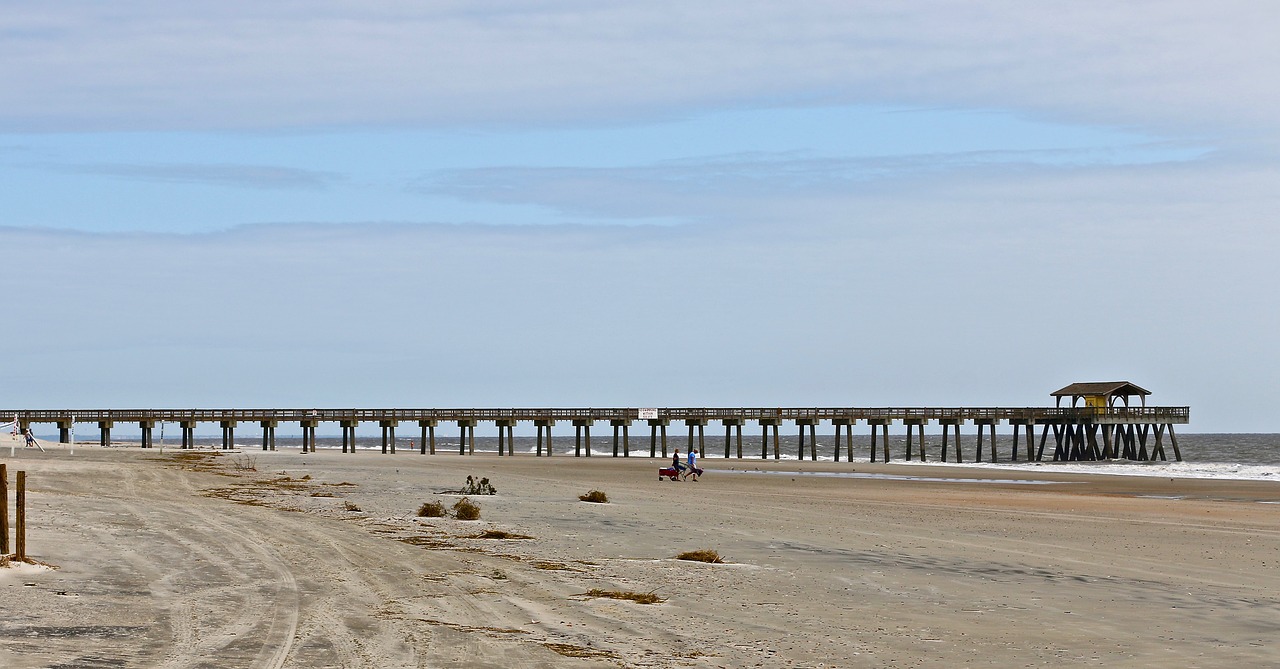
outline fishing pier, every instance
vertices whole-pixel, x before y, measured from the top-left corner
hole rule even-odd
[[[111,429],[117,424],[135,424],[141,428],[141,447],[154,448],[153,431],[159,423],[180,425],[183,449],[195,448],[195,428],[200,424],[218,424],[222,431],[222,449],[233,449],[236,427],[245,424],[261,427],[262,450],[275,450],[275,431],[282,424],[297,424],[302,430],[302,452],[315,452],[317,426],[325,422],[342,428],[342,453],[355,452],[357,426],[376,423],[381,429],[381,452],[396,453],[396,428],[415,424],[420,431],[419,454],[436,454],[437,427],[456,426],[459,455],[475,455],[475,427],[490,422],[498,429],[498,456],[514,456],[514,428],[522,422],[536,427],[536,457],[556,454],[551,433],[558,424],[574,427],[573,456],[592,456],[591,429],[606,422],[612,429],[612,456],[632,457],[631,427],[638,423],[649,427],[649,457],[668,456],[668,429],[674,423],[687,427],[687,447],[707,456],[706,427],[717,423],[724,428],[723,457],[780,459],[780,431],[790,423],[799,436],[798,458],[818,459],[818,429],[834,430],[833,459],[854,461],[854,428],[870,429],[870,462],[888,462],[894,457],[923,461],[935,456],[940,461],[963,462],[970,452],[974,461],[998,462],[1005,444],[1007,461],[1166,460],[1166,436],[1174,459],[1182,460],[1173,426],[1189,423],[1189,407],[1145,407],[1146,391],[1128,382],[1073,384],[1053,393],[1059,406],[1011,408],[870,408],[848,407],[727,408],[535,408],[399,409],[128,409],[3,411],[1,417],[13,416],[24,434],[33,423],[57,424],[60,442],[69,443],[74,423],[89,423],[98,426],[101,446],[111,445]],[[905,428],[905,449],[890,453],[890,429],[894,426]],[[743,428],[751,426],[760,429],[758,447],[744,450]],[[971,452],[961,441],[961,425],[977,426]],[[941,434],[926,435],[925,426],[941,426]],[[1141,397],[1142,406],[1129,406],[1130,397]],[[1010,428],[998,441],[997,426]],[[1071,406],[1061,406],[1070,397]]]

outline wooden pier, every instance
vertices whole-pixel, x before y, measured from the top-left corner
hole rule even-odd
[[[315,452],[315,429],[322,423],[338,424],[342,432],[342,453],[355,452],[357,426],[375,423],[381,428],[381,452],[396,453],[396,428],[405,422],[419,427],[418,453],[436,454],[436,429],[443,424],[457,426],[459,454],[475,455],[475,426],[491,422],[498,430],[498,456],[514,456],[514,429],[520,422],[536,426],[536,457],[554,455],[552,431],[560,423],[574,426],[574,456],[591,456],[591,429],[600,422],[612,427],[613,457],[632,456],[630,427],[638,422],[650,428],[648,457],[668,456],[668,426],[682,422],[688,429],[686,448],[696,448],[703,457],[717,455],[706,448],[705,427],[715,421],[725,428],[723,457],[744,458],[743,428],[753,423],[761,429],[759,458],[780,458],[780,429],[789,422],[799,431],[799,458],[818,459],[818,429],[826,425],[834,430],[833,459],[854,461],[854,428],[866,425],[871,435],[870,461],[890,462],[890,428],[898,424],[906,429],[905,460],[927,460],[931,446],[941,461],[965,462],[968,444],[961,444],[960,426],[976,425],[971,461],[1000,462],[1000,448],[1007,444],[1007,461],[1084,461],[1109,459],[1166,460],[1166,435],[1175,460],[1182,460],[1173,426],[1189,423],[1189,407],[1146,407],[1146,391],[1127,382],[1096,384],[1074,384],[1052,394],[1060,400],[1071,396],[1072,406],[1008,408],[911,408],[809,407],[768,408],[568,408],[366,409],[141,409],[15,410],[0,411],[0,417],[15,417],[22,431],[37,423],[58,425],[60,442],[68,443],[74,423],[97,424],[102,446],[109,446],[111,430],[117,424],[138,424],[143,448],[154,448],[153,431],[161,422],[180,425],[182,449],[194,449],[196,425],[216,423],[222,428],[222,449],[233,449],[235,429],[241,424],[255,424],[262,429],[262,450],[275,450],[275,431],[280,424],[297,424],[302,430],[302,451]],[[924,432],[927,425],[941,426],[941,436],[930,445]],[[1012,429],[999,444],[996,427],[1004,424]],[[1142,396],[1144,406],[1129,407],[1128,397]]]

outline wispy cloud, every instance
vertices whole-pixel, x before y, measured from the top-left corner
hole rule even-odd
[[[176,184],[192,184],[239,188],[270,189],[299,189],[320,190],[342,180],[343,176],[334,173],[278,166],[221,164],[68,164],[42,163],[36,167],[59,172],[103,176],[121,179]]]
[[[762,201],[775,210],[794,202],[824,198],[856,199],[909,190],[929,191],[951,182],[973,183],[987,178],[992,184],[1060,179],[1076,172],[1110,172],[1150,164],[1175,164],[1202,156],[1203,150],[1195,147],[1154,145],[1141,151],[1102,149],[1014,151],[1009,150],[853,158],[754,153],[668,161],[642,166],[610,168],[560,167],[497,167],[443,171],[413,182],[411,191],[496,203],[545,205],[568,213],[624,219],[666,217],[688,220],[740,219],[743,211],[759,207]]]
[[[0,21],[0,31],[16,37],[0,41],[0,90],[7,91],[0,129],[279,128],[340,125],[477,124],[519,125],[624,119],[741,105],[884,104],[1013,109],[1061,120],[1225,133],[1275,128],[1280,115],[1280,90],[1265,84],[1280,67],[1280,51],[1273,47],[1280,14],[1271,4],[1246,0],[1071,4],[1068,9],[1001,0],[964,3],[930,0],[903,5],[822,1],[783,4],[712,0],[706,2],[590,3],[555,1],[499,4],[478,12],[468,3],[393,4],[336,0],[314,3],[259,3],[246,0],[176,5],[128,1],[9,7]]]

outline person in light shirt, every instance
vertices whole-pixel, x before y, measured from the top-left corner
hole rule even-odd
[[[697,453],[696,449],[689,448],[686,467],[682,478],[686,479],[691,475],[696,483],[701,471],[696,467]]]

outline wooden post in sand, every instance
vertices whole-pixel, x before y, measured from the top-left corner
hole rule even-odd
[[[18,471],[16,479],[15,531],[15,560],[26,561],[25,514],[25,493],[26,471]]]
[[[7,555],[9,551],[8,493],[7,465],[0,463],[0,555]]]

